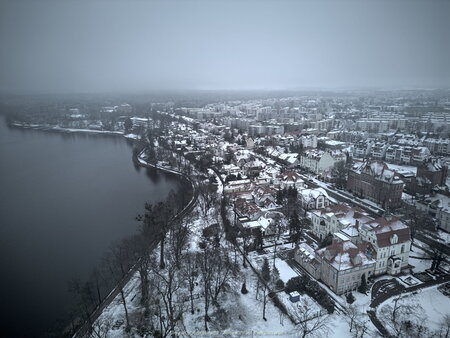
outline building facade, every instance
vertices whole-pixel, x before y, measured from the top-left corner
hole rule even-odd
[[[385,163],[377,161],[364,161],[364,162],[353,165],[348,174],[347,189],[368,200],[381,204],[385,208],[395,208],[401,206],[401,199],[404,183],[399,176],[394,171],[389,169]]]

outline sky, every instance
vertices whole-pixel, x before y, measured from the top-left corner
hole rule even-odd
[[[349,1],[228,0],[224,1],[168,0],[163,1],[141,0],[111,1],[81,0],[42,0],[38,1],[0,0],[0,92],[39,92],[90,93],[120,91],[174,90],[265,89],[269,90],[372,87],[391,88],[425,88],[450,87],[450,1],[425,0],[371,1],[367,0]]]

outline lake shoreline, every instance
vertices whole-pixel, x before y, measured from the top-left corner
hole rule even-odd
[[[33,140],[31,145],[35,148],[38,143],[35,140],[36,137],[39,141],[43,140],[42,145],[53,147],[53,144],[58,144],[54,147],[58,154],[65,153],[62,149],[65,149],[66,145],[60,141],[58,137],[56,139],[50,136],[51,134],[73,134],[75,138],[75,134],[82,136],[81,135],[123,136],[126,140],[130,140],[124,143],[118,139],[109,139],[109,138],[90,138],[90,137],[81,137],[79,142],[71,142],[67,144],[69,154],[75,154],[74,149],[76,151],[81,147],[80,145],[89,145],[89,148],[86,148],[90,156],[86,157],[87,160],[81,160],[76,162],[70,161],[66,163],[72,166],[73,163],[86,163],[87,165],[79,165],[74,167],[78,168],[91,167],[89,164],[89,161],[93,160],[95,156],[100,155],[96,146],[97,144],[101,146],[102,149],[106,149],[106,154],[108,154],[108,158],[111,158],[111,154],[115,160],[116,157],[121,161],[113,160],[104,162],[101,156],[106,157],[103,155],[100,156],[100,160],[102,164],[94,166],[94,169],[104,177],[110,176],[101,174],[101,170],[108,167],[114,168],[116,164],[120,164],[120,167],[123,167],[126,162],[130,163],[130,157],[135,162],[135,168],[138,173],[139,171],[136,166],[153,170],[155,173],[158,172],[158,169],[162,171],[159,172],[164,173],[161,178],[153,178],[153,174],[146,173],[146,175],[143,175],[145,173],[145,170],[142,170],[141,173],[138,177],[147,176],[141,184],[133,188],[134,191],[136,188],[145,187],[148,185],[152,186],[152,182],[155,185],[155,189],[160,189],[151,191],[160,191],[157,193],[151,193],[140,202],[138,202],[138,205],[142,202],[156,203],[158,201],[156,198],[159,196],[164,196],[159,194],[169,192],[169,189],[173,189],[176,191],[184,191],[186,195],[186,205],[189,203],[193,194],[192,192],[192,183],[182,173],[178,173],[173,170],[157,166],[156,168],[149,164],[148,166],[144,165],[138,161],[136,156],[138,153],[132,151],[132,143],[135,146],[140,144],[133,141],[139,140],[140,137],[138,135],[128,134],[126,135],[123,132],[95,131],[95,130],[75,129],[71,129],[50,127],[45,125],[30,125],[30,124],[7,123],[7,121],[3,125],[5,129],[2,136],[6,136],[7,138],[4,139],[8,141],[2,144],[5,146],[5,150],[8,149],[8,153],[5,152],[5,154],[10,154],[11,159],[15,159],[16,155],[13,155],[13,153],[25,154],[24,149],[30,149],[29,145],[21,148],[23,139],[25,143],[27,140]],[[35,336],[47,335],[47,333],[56,332],[54,329],[57,329],[57,326],[61,328],[60,324],[64,326],[69,325],[69,321],[66,321],[64,319],[66,316],[64,313],[59,312],[59,307],[53,307],[57,311],[49,311],[49,313],[55,312],[58,317],[53,317],[55,322],[56,326],[50,323],[47,330],[44,328],[44,331],[41,332],[40,326],[35,327],[34,324],[28,326],[29,328],[25,328],[23,332],[16,331],[13,326],[6,326],[0,330],[2,332],[3,330],[11,330],[11,331],[6,331],[10,337],[21,336],[21,334],[33,336],[32,332],[35,332],[36,334]],[[18,157],[19,159],[26,158],[29,160],[40,160],[35,163],[51,163],[50,159],[54,157],[50,157],[44,161],[43,155],[40,155],[35,159],[32,156],[27,155]],[[49,136],[30,136],[30,135],[45,135],[46,133],[24,133],[22,137],[19,129],[23,130],[37,130],[37,131],[51,132],[46,134]],[[113,177],[116,173],[120,173],[122,176],[117,176],[117,178],[129,176],[123,176],[125,174],[129,173],[129,169],[111,171]],[[127,177],[123,180],[127,186],[131,187],[128,183],[133,182],[133,184],[136,184],[139,178],[134,178],[131,181]],[[8,134],[7,128],[11,128],[9,133],[12,135],[15,135],[15,143],[9,141],[10,134]],[[75,194],[79,193],[79,195],[74,195],[74,196],[84,196],[82,189],[75,190]],[[49,170],[46,167],[42,174],[50,173],[54,166],[51,166]],[[23,232],[10,232],[14,236],[21,236]],[[146,192],[140,190],[147,190],[147,189],[138,189],[137,193],[140,196]],[[90,168],[83,173],[91,175],[92,173]],[[11,186],[7,186],[12,191],[17,191],[17,188]],[[130,207],[125,207],[125,213],[121,213],[127,215],[127,212]],[[163,186],[168,188],[156,188],[159,185],[162,186],[162,183],[164,183]],[[30,324],[31,324],[32,313],[29,314],[30,317],[24,317],[30,319]],[[58,173],[67,171],[65,169],[59,169]],[[133,211],[132,217],[134,221],[136,211]],[[122,231],[119,225],[115,230],[117,229],[118,232]],[[112,189],[113,192],[115,189],[120,189],[121,185]],[[14,170],[6,171],[6,173],[16,172]],[[50,273],[47,274],[44,273],[45,276],[55,275]],[[17,161],[8,161],[8,163],[17,163]],[[83,150],[83,152],[78,151],[78,153],[83,154],[86,152]],[[47,177],[55,177],[54,173]],[[10,304],[14,304],[15,300],[11,300]],[[52,153],[47,151],[44,156]],[[107,194],[104,197],[108,198],[106,200],[108,201],[109,195]],[[84,156],[77,156],[77,158],[85,158]],[[18,168],[24,168],[23,164],[21,167],[19,164]],[[103,203],[101,206],[102,207],[109,202]],[[107,179],[100,180],[106,183]],[[47,210],[45,207],[38,210]],[[73,177],[68,178],[69,183]],[[110,147],[107,145],[110,143],[113,145]],[[131,154],[132,156],[127,156],[126,153]],[[39,199],[33,199],[33,201],[39,201]],[[137,209],[136,207],[131,207],[131,209]],[[129,199],[129,202],[136,199]],[[101,149],[101,154],[105,153]],[[89,208],[85,208],[84,210],[90,210]],[[80,185],[76,185],[75,188],[79,187]],[[124,190],[127,191],[130,190],[130,188]],[[133,193],[130,197],[135,196]],[[123,154],[125,150],[125,158]],[[4,167],[5,171],[8,167]],[[108,188],[106,190],[111,190],[111,188]],[[138,213],[141,212],[140,207]],[[90,142],[95,142],[91,145]],[[37,153],[35,152],[32,153],[33,155]],[[59,210],[66,210],[64,208]],[[29,271],[25,269],[22,271]],[[89,141],[89,139],[92,139],[92,141]],[[117,155],[121,155],[118,158]],[[88,178],[85,178],[85,182]],[[58,185],[52,185],[58,187]],[[41,295],[44,291],[41,291]],[[96,139],[100,140],[97,142]],[[59,201],[63,200],[60,198]],[[126,223],[128,220],[125,219]],[[169,182],[174,182],[169,184]],[[47,262],[42,260],[42,262]],[[37,183],[39,180],[36,180]],[[133,203],[136,206],[136,203]],[[109,290],[112,290],[114,287]],[[30,328],[32,331],[29,331]],[[177,177],[176,180],[174,178]]]

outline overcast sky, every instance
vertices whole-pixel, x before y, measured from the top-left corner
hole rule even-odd
[[[219,0],[197,1],[192,0],[174,1],[86,1],[74,0],[40,1],[0,0],[0,91],[95,92],[170,89],[287,89],[361,87],[450,87],[450,1],[425,0],[421,1],[281,1]]]

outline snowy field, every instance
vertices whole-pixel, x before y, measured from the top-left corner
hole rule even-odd
[[[256,278],[253,274],[250,269],[246,269],[244,275],[249,293],[243,295],[240,291],[242,285],[240,280],[235,282],[231,290],[223,295],[220,308],[211,313],[211,322],[208,323],[210,331],[207,334],[204,329],[203,310],[203,303],[200,299],[196,304],[196,308],[200,311],[192,316],[190,312],[182,317],[187,334],[184,336],[197,337],[205,336],[220,337],[241,337],[245,336],[266,337],[296,337],[298,333],[291,321],[276,308],[271,301],[267,301],[266,314],[267,322],[262,318],[263,312],[262,292],[256,300]]]
[[[409,305],[415,308],[419,315],[421,322],[426,322],[428,329],[433,331],[438,330],[440,323],[445,315],[450,315],[450,298],[444,295],[438,290],[438,286],[434,286],[429,288],[419,290],[417,294],[407,294],[398,302],[402,304]],[[394,306],[394,302],[395,298],[391,298],[381,305],[377,312],[377,316],[383,307]]]

